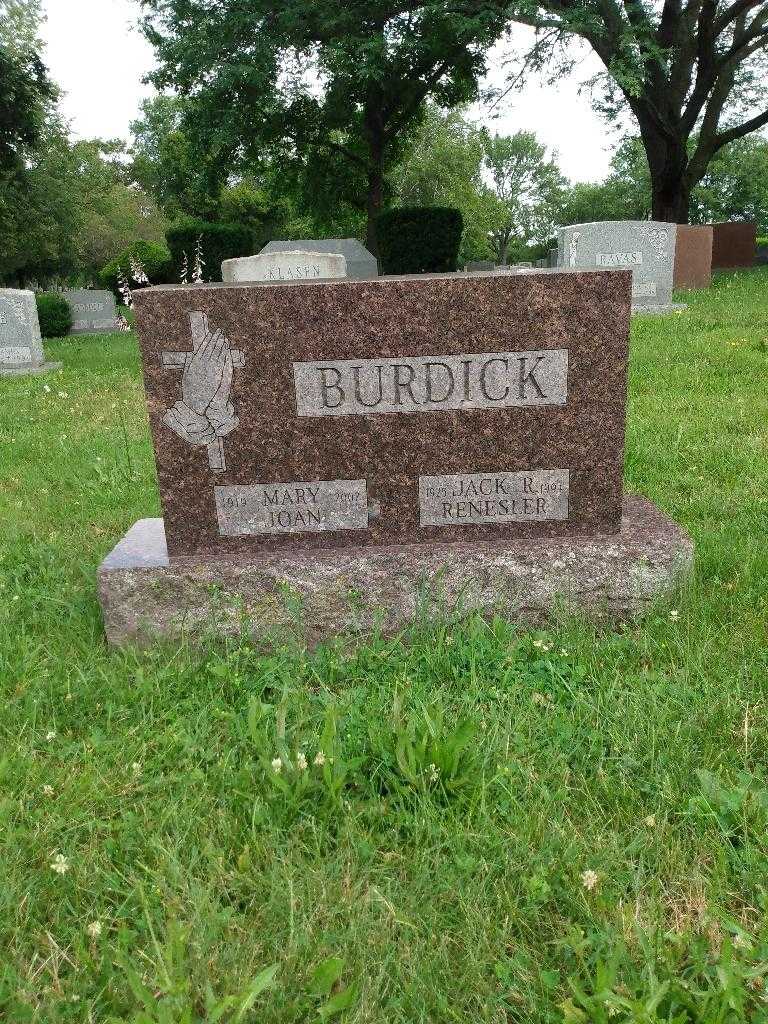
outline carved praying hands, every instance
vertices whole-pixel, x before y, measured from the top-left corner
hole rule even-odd
[[[211,469],[219,473],[226,468],[222,438],[235,429],[239,422],[230,398],[235,365],[242,366],[245,361],[241,352],[233,352],[227,339],[220,330],[211,330],[205,313],[190,313],[193,353],[163,353],[164,364],[183,367],[181,386],[182,397],[163,417],[164,423],[191,445],[207,447]]]

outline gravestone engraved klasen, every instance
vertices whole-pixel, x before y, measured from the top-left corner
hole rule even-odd
[[[68,302],[72,311],[73,323],[69,334],[92,334],[113,332],[119,329],[114,293],[108,290],[72,289],[62,293]]]
[[[0,375],[22,375],[46,372],[60,367],[62,363],[46,362],[43,348],[35,297],[33,291],[14,289],[0,289]]]
[[[378,263],[372,253],[356,238],[333,238],[332,239],[274,240],[267,243],[261,251],[262,255],[273,253],[301,250],[318,253],[342,254],[346,262],[346,276],[351,279],[362,280],[378,277]]]
[[[367,627],[382,613],[386,629],[400,628],[414,616],[424,582],[440,580],[441,601],[469,600],[471,607],[528,618],[544,615],[561,597],[576,607],[629,615],[668,589],[691,556],[690,540],[647,502],[622,496],[630,285],[627,271],[595,270],[584,273],[549,271],[499,275],[492,272],[281,284],[175,286],[142,290],[134,298],[164,520],[142,520],[119,544],[100,569],[100,593],[110,642],[146,641],[156,634],[175,635],[209,621],[218,632],[236,632],[248,611],[255,636],[296,621],[285,610],[285,587],[299,595],[304,633],[310,642],[349,628]]]
[[[343,278],[347,276],[345,258],[342,254],[301,250],[259,253],[253,256],[234,258],[222,262],[222,280],[227,283],[238,283],[261,282],[276,283]]]
[[[558,248],[561,265],[570,269],[590,269],[603,268],[628,269],[632,271],[632,305],[635,310],[649,312],[668,312],[685,307],[672,303],[676,237],[676,225],[664,222],[644,221],[606,221],[572,225],[558,230]]]

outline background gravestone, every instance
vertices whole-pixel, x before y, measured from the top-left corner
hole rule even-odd
[[[300,251],[292,250],[283,252],[279,251],[224,260],[221,267],[222,278],[225,283],[237,283],[258,282],[281,283],[305,280],[336,279],[347,277],[345,256],[337,253]]]
[[[713,269],[729,269],[745,267],[750,267],[755,263],[756,241],[756,224],[752,222],[735,222],[716,223],[710,225],[713,231],[712,264]]]
[[[114,294],[108,290],[100,290],[81,289],[77,290],[66,290],[62,293],[70,305],[72,313],[73,323],[69,333],[74,335],[112,332],[118,329],[116,304]]]
[[[707,288],[711,284],[713,233],[710,225],[681,225],[676,226],[676,241],[674,271],[674,287],[683,289],[692,288]]]
[[[339,239],[287,240],[273,240],[263,247],[261,253],[283,252],[297,250],[303,250],[312,252],[342,254],[346,261],[346,276],[351,279],[371,279],[378,276],[378,265],[376,259],[359,240],[352,238]]]
[[[61,367],[61,363],[46,362],[43,349],[35,296],[32,291],[12,289],[0,289],[0,375],[20,375],[45,372]]]
[[[377,622],[390,631],[412,620],[424,592],[437,604],[536,619],[560,601],[601,614],[632,614],[665,591],[691,559],[691,542],[644,499],[622,499],[631,274],[623,271],[529,272],[425,275],[374,280],[146,288],[134,298],[164,520],[143,520],[134,527],[99,569],[100,595],[110,642],[210,628],[219,633],[241,630],[245,614],[260,637],[276,626],[298,627],[285,592],[294,595],[302,630],[309,641]]]
[[[572,225],[560,229],[558,235],[559,258],[562,266],[571,269],[594,269],[621,268],[632,270],[632,309],[663,312],[677,308],[671,304],[673,286],[676,234],[676,225],[663,222],[645,221],[607,221]]]

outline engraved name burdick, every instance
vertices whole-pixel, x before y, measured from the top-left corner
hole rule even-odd
[[[164,367],[182,369],[181,391],[183,396],[163,415],[163,422],[180,437],[191,445],[206,448],[210,469],[214,472],[225,472],[226,466],[223,439],[235,429],[239,422],[230,396],[235,368],[241,368],[245,362],[244,353],[231,347],[229,341],[220,330],[211,329],[206,313],[196,311],[189,313],[193,352],[163,352],[161,357]]]

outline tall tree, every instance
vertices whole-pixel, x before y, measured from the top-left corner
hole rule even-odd
[[[502,264],[506,263],[510,244],[513,239],[527,246],[533,243],[544,244],[552,235],[558,209],[566,182],[554,159],[547,156],[546,149],[531,132],[519,132],[512,136],[492,135],[485,130],[483,134],[485,165],[492,179],[498,208],[491,236],[496,258]]]
[[[171,95],[159,95],[142,102],[140,115],[130,126],[133,137],[131,176],[158,204],[167,216],[174,218],[183,214],[205,219],[215,215],[220,195],[228,180],[231,151],[214,145],[212,140],[199,140],[191,135],[186,123],[189,118],[191,104],[185,99]]]
[[[486,259],[493,255],[489,237],[497,212],[496,196],[483,179],[484,148],[482,131],[465,119],[461,111],[442,112],[430,103],[426,109],[423,119],[411,136],[402,158],[390,172],[389,177],[395,200],[404,205],[426,206],[439,205],[455,207],[462,212],[464,228],[459,257],[460,265],[469,260]]]
[[[485,68],[485,51],[505,28],[506,6],[492,2],[426,0],[422,2],[365,0],[342,4],[337,0],[249,0],[218,0],[142,0],[144,33],[156,49],[159,65],[154,82],[196,99],[197,129],[251,163],[269,146],[281,146],[289,157],[302,159],[310,171],[334,161],[344,172],[336,177],[346,201],[366,211],[368,247],[376,251],[375,221],[386,199],[386,168],[396,160],[406,134],[418,118],[427,97],[448,108],[472,99]],[[321,174],[320,179],[327,187],[330,176]]]
[[[46,122],[57,94],[39,54],[40,46],[38,31],[41,17],[37,0],[0,0],[0,174],[7,175],[20,172],[28,155],[40,148],[43,142]]]
[[[627,107],[637,120],[650,171],[653,217],[662,220],[687,223],[692,189],[703,178],[714,155],[724,147],[768,123],[765,78],[768,67],[768,3],[755,0],[533,0],[523,0],[512,17],[541,30],[536,57],[573,34],[586,40],[603,63],[601,111],[614,119]]]

